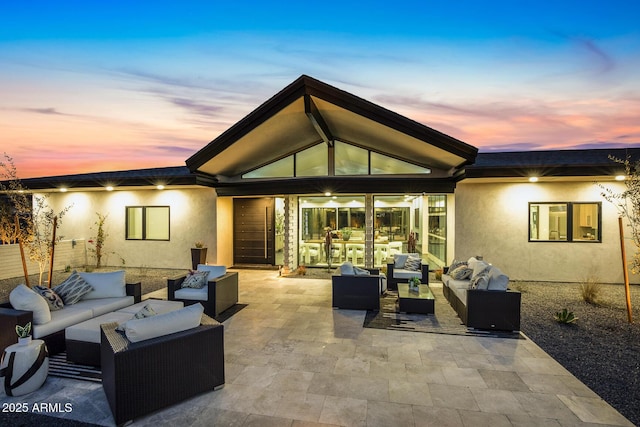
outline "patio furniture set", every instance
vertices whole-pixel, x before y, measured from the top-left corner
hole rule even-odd
[[[454,261],[451,266],[446,268],[442,278],[443,295],[457,314],[463,324],[470,328],[486,330],[520,331],[520,316],[521,294],[508,288],[509,279],[498,268],[474,257],[464,262]],[[380,296],[385,293],[380,283],[386,282],[385,288],[398,290],[398,311],[403,312],[430,314],[435,314],[434,296],[429,287],[429,267],[415,254],[396,254],[392,262],[387,263],[387,275],[381,274],[378,269],[364,270],[345,263],[339,268],[339,274],[332,275],[332,306],[339,309],[380,310]],[[408,280],[416,276],[422,281],[417,290],[410,290]]]
[[[238,273],[219,266],[198,266],[201,285],[192,288],[182,287],[189,275],[167,280],[169,300],[141,300],[141,283],[126,284],[124,272],[94,273],[73,272],[65,282],[53,288],[30,288],[21,284],[11,292],[9,303],[0,304],[0,349],[3,353],[3,367],[0,376],[5,376],[5,391],[14,395],[26,394],[39,388],[46,378],[48,363],[40,361],[37,378],[24,385],[22,365],[32,363],[24,354],[43,350],[45,355],[66,352],[68,362],[101,367],[103,387],[116,424],[120,424],[204,392],[224,386],[224,352],[223,325],[211,318],[238,302]],[[15,326],[33,324],[33,351],[27,352],[17,341]]]

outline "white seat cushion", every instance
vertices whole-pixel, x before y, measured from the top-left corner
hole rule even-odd
[[[144,306],[149,305],[157,314],[161,314],[180,309],[184,307],[184,303],[180,301],[168,301],[164,300],[148,299],[136,304],[117,310],[118,312],[134,314],[140,311]]]
[[[77,308],[75,304],[72,306],[65,306],[63,309],[51,312],[51,321],[45,324],[39,325],[34,325],[32,329],[34,338],[40,338],[65,329],[70,326],[92,318],[94,314],[90,308]]]
[[[106,323],[116,322],[120,324],[124,323],[129,320],[134,316],[134,313],[110,312],[79,323],[75,325],[70,326],[65,329],[65,338],[78,341],[97,343],[99,344],[101,340],[100,333],[100,325]]]
[[[393,273],[393,277],[396,279],[409,279],[415,277],[422,279],[422,276],[421,271],[410,270],[406,269],[395,269],[394,267]]]
[[[208,285],[205,285],[202,289],[187,288],[183,288],[175,291],[175,298],[185,300],[204,301],[208,301]]]
[[[132,305],[135,300],[133,296],[124,296],[126,297],[103,298],[97,299],[83,300],[73,305],[74,308],[91,309],[93,314],[92,317],[94,317],[126,307]]]

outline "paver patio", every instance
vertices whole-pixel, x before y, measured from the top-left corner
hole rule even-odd
[[[223,389],[207,393],[135,421],[133,425],[256,426],[301,426],[324,425],[362,426],[506,426],[535,425],[558,426],[601,425],[629,426],[633,425],[528,339],[510,339],[409,332],[363,328],[365,311],[331,309],[331,281],[319,279],[280,278],[275,271],[240,270],[240,301],[249,305],[225,322],[226,385]],[[49,377],[44,386],[35,393],[15,399],[0,393],[0,402],[72,403],[72,411],[50,415],[103,425],[114,425],[101,385],[85,382]],[[436,298],[442,298],[441,290],[435,288]]]

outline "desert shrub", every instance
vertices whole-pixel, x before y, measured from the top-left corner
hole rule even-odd
[[[594,305],[598,303],[598,299],[602,288],[602,286],[598,277],[593,275],[589,275],[580,281],[580,293],[583,300],[588,303]]]

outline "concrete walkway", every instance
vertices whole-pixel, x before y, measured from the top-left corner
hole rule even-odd
[[[281,278],[274,271],[240,270],[240,301],[249,305],[225,322],[226,385],[223,389],[207,393],[135,421],[133,425],[256,426],[310,426],[329,425],[352,426],[563,426],[597,425],[628,426],[633,425],[528,339],[508,339],[407,332],[362,328],[365,311],[331,309],[331,285],[330,280]],[[50,377],[41,389],[27,396],[11,399],[0,393],[0,403],[72,403],[72,411],[48,415],[103,425],[114,425],[101,385]],[[435,289],[436,298],[442,298],[440,289]]]

